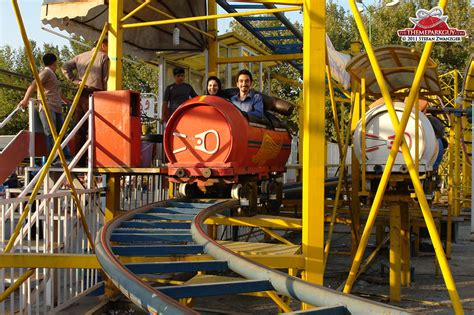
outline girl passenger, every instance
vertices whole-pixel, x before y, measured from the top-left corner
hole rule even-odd
[[[206,88],[206,95],[210,95],[224,97],[222,91],[221,81],[215,76],[210,76],[207,81]]]

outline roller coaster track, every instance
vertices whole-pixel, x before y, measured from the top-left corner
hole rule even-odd
[[[177,200],[171,200],[139,208],[111,221],[103,227],[96,239],[96,254],[103,270],[116,286],[134,303],[152,314],[197,314],[196,310],[179,303],[178,299],[197,297],[273,291],[319,307],[308,311],[300,311],[315,314],[408,314],[404,310],[350,295],[309,283],[257,263],[226,248],[207,236],[204,229],[204,222],[207,218],[226,211],[236,206],[236,201],[229,200],[219,201],[200,201],[188,202]],[[232,271],[239,274],[243,277],[235,281],[173,285],[153,285],[143,278],[153,275],[162,277],[170,273],[209,272],[219,272]],[[133,261],[133,257],[147,257],[146,262],[121,262]]]

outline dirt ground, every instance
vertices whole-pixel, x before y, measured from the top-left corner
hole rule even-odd
[[[415,312],[443,314],[452,314],[451,302],[441,273],[436,267],[436,259],[429,238],[422,238],[422,247],[425,251],[421,252],[419,257],[411,257],[411,265],[413,269],[412,281],[409,287],[402,288],[402,301],[390,304]],[[459,228],[457,242],[452,244],[452,253],[449,263],[464,310],[466,314],[474,314],[474,242],[470,242],[470,221],[459,222]],[[384,248],[379,254],[376,259],[369,267],[366,273],[361,276],[354,287],[352,293],[364,297],[382,302],[388,303],[389,287],[388,262],[389,250]],[[332,256],[328,262],[328,270],[325,285],[334,288],[338,287],[347,277],[347,271],[351,262],[349,257]],[[345,245],[340,240],[335,246]]]

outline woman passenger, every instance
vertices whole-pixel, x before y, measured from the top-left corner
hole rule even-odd
[[[210,76],[207,81],[206,90],[206,95],[210,95],[223,97],[222,90],[221,81],[215,76]]]

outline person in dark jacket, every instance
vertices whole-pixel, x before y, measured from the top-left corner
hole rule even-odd
[[[163,102],[162,119],[166,122],[169,118],[180,105],[189,99],[198,95],[190,84],[184,82],[185,76],[185,70],[179,67],[173,68],[173,74],[175,78],[175,82],[167,87],[164,95]]]

